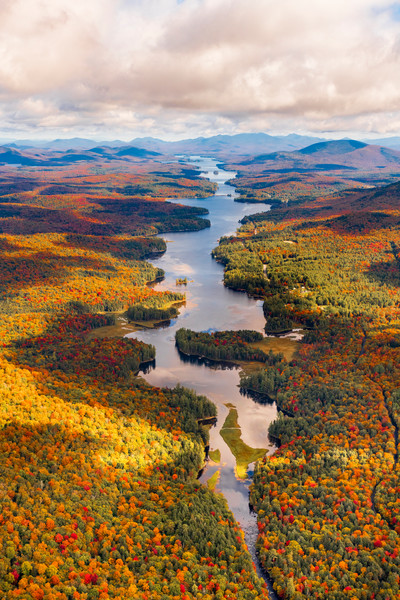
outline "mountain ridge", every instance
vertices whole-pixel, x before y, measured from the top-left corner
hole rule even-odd
[[[395,150],[354,140],[334,140],[315,143],[297,151],[289,152],[278,152],[259,155],[249,160],[243,161],[241,165],[254,165],[261,164],[274,170],[283,167],[296,171],[296,169],[323,170],[337,170],[350,168],[361,169],[381,169],[400,164],[400,151]]]

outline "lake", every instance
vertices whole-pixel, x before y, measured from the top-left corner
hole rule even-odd
[[[218,470],[219,476],[216,491],[224,494],[229,506],[245,533],[247,544],[260,573],[254,545],[257,536],[256,515],[250,511],[248,499],[250,479],[242,480],[235,476],[235,458],[219,433],[229,411],[228,403],[237,409],[242,440],[251,448],[264,448],[266,453],[273,453],[275,448],[268,439],[268,426],[277,416],[276,405],[258,404],[248,397],[241,395],[239,389],[239,368],[222,366],[182,358],[175,346],[175,331],[182,326],[198,331],[251,329],[263,332],[265,323],[262,308],[262,301],[249,298],[246,294],[230,290],[223,285],[223,266],[211,258],[211,252],[221,236],[233,234],[243,216],[270,209],[268,204],[251,205],[234,202],[235,190],[224,182],[234,177],[235,173],[221,170],[213,159],[191,157],[207,178],[218,183],[218,188],[215,195],[206,199],[183,199],[178,202],[188,206],[200,206],[208,208],[211,227],[197,232],[167,233],[163,236],[167,243],[166,254],[150,262],[165,271],[165,279],[153,287],[158,290],[186,292],[186,305],[180,308],[180,314],[168,327],[138,331],[128,334],[156,347],[156,358],[155,367],[142,374],[149,384],[159,387],[173,387],[178,383],[206,396],[215,403],[218,409],[218,422],[210,431],[210,449],[221,451],[221,464],[206,466],[200,478],[204,484]],[[186,286],[176,285],[176,278],[186,278],[190,281]]]

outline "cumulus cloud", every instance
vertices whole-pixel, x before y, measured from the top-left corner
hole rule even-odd
[[[356,129],[387,132],[394,131],[400,119],[400,85],[398,81],[400,62],[400,23],[394,0],[338,0],[331,2],[316,0],[177,0],[45,0],[3,0],[0,6],[0,104],[4,128],[55,130],[121,131],[175,133],[198,129],[206,132],[243,130],[257,125],[257,129]]]

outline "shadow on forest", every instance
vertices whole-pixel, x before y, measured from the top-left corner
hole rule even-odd
[[[393,260],[389,262],[376,262],[371,264],[367,272],[366,271],[366,276],[372,281],[377,282],[381,285],[390,286],[394,288],[398,288],[400,284],[400,280],[399,263],[397,260]]]
[[[173,415],[166,412],[180,405],[181,428],[185,431],[201,435],[202,429],[197,419],[210,416],[209,412],[211,404],[204,398],[205,406],[196,395],[195,407],[187,411],[186,400],[180,401],[166,389],[163,400],[168,405],[163,409],[159,404],[160,389],[151,387],[141,378],[133,378],[140,370],[153,367],[154,361],[154,348],[150,345],[141,343],[134,339],[122,338],[86,339],[89,331],[95,332],[95,327],[90,328],[90,323],[98,321],[98,326],[104,326],[111,316],[102,315],[81,314],[66,317],[62,315],[51,324],[38,336],[19,339],[17,343],[10,348],[9,362],[19,367],[26,367],[39,372],[45,370],[46,376],[46,396],[55,396],[66,402],[76,403],[75,391],[92,388],[92,394],[87,397],[81,394],[83,403],[90,403],[94,400],[103,405],[119,411],[122,417],[129,415],[144,419],[148,423],[160,425],[160,411],[171,428]],[[146,397],[150,404],[146,405]],[[122,395],[118,398],[119,390]]]
[[[59,423],[35,424],[22,420],[12,420],[0,430],[0,447],[9,449],[0,456],[0,471],[4,485],[0,483],[0,501],[9,500],[8,496],[11,489],[17,504],[23,504],[28,497],[42,503],[44,496],[59,501],[63,498],[76,503],[76,509],[83,515],[88,512],[85,505],[94,506],[99,502],[104,507],[104,491],[102,487],[110,485],[106,472],[111,468],[122,470],[140,479],[156,474],[158,481],[162,472],[169,473],[173,466],[184,465],[186,461],[184,450],[176,454],[172,466],[172,457],[168,460],[157,460],[157,467],[147,460],[140,467],[136,460],[142,455],[145,444],[151,449],[151,443],[147,436],[151,436],[152,426],[148,423],[144,423],[142,429],[143,439],[141,445],[137,442],[127,448],[119,437],[111,437],[111,431],[107,432],[107,427],[96,429],[97,435],[83,425],[77,432],[75,419],[80,417],[78,413],[67,408],[62,415],[62,400],[57,397],[58,407],[48,417],[53,421],[58,418],[63,420]],[[121,412],[116,418],[121,420],[123,429],[126,429],[126,416]],[[170,432],[160,429],[161,433],[169,434]],[[62,518],[64,514],[60,513],[57,518]],[[140,417],[132,416],[140,422]],[[115,411],[119,412],[117,408],[111,407]],[[70,515],[64,515],[68,519]]]
[[[75,269],[82,272],[82,277],[85,277],[85,271],[94,270],[99,277],[109,277],[112,272],[116,272],[115,268],[105,262],[98,259],[76,256],[64,256],[49,252],[38,252],[34,253],[30,253],[26,258],[19,256],[4,257],[2,261],[2,277],[0,285],[0,290],[6,292],[8,300],[12,300],[12,294],[16,293],[22,289],[30,287],[46,285],[50,286],[57,285],[65,281],[71,276],[70,269]],[[22,250],[24,249],[16,246],[5,250]],[[0,240],[0,250],[2,244],[3,240]]]
[[[65,461],[66,456],[70,458],[74,453],[78,462],[83,449],[88,453],[88,447],[91,456],[102,448],[108,449],[110,445],[110,439],[102,440],[87,431],[80,433],[62,421],[63,414],[52,413],[53,419],[59,418],[61,422],[34,426],[29,422],[24,422],[23,418],[9,422],[1,429],[0,438],[2,444],[8,443],[10,447],[9,454],[2,455],[5,462],[9,461],[12,454],[16,454],[23,465],[28,464],[31,473],[34,469],[34,462],[28,458],[32,456],[40,460],[40,470],[37,474],[40,479],[43,466],[47,463],[50,474],[58,471],[58,463],[75,462],[70,460]],[[15,461],[12,468],[17,469],[17,465]],[[64,452],[58,451],[64,445]],[[64,474],[67,467],[63,466]],[[50,454],[51,460],[47,459]]]
[[[31,235],[39,233],[62,233],[77,232],[85,234],[100,235],[107,235],[114,234],[119,230],[115,225],[108,223],[103,223],[105,217],[99,217],[98,213],[90,213],[90,215],[81,215],[77,212],[71,210],[42,208],[37,206],[17,205],[16,204],[10,205],[0,204],[0,233],[4,234],[21,235]]]
[[[12,243],[9,239],[4,238],[0,238],[0,252],[21,252],[22,248],[24,247],[17,244]]]
[[[121,234],[135,234],[155,232],[154,227],[164,230],[196,230],[209,226],[209,221],[200,217],[209,213],[205,208],[185,206],[157,199],[101,197],[90,197],[90,202],[101,205],[101,209],[92,209],[89,213],[81,211],[82,207],[77,200],[76,207],[67,208],[50,208],[24,204],[0,204],[0,234],[29,235],[40,233],[75,233],[87,235],[107,236]]]
[[[340,235],[364,235],[369,234],[373,231],[378,231],[392,227],[398,227],[400,220],[398,216],[379,211],[360,210],[329,219],[320,224]]]
[[[83,248],[97,252],[106,252],[116,257],[131,260],[141,260],[163,254],[166,250],[166,243],[160,238],[141,238],[119,239],[111,236],[107,237],[100,237],[70,233],[66,235],[65,240],[56,243],[62,247],[82,249]]]
[[[13,198],[8,198],[9,195],[14,194],[18,194],[22,192],[28,192],[33,191],[40,187],[41,182],[34,179],[31,180],[23,177],[19,178],[17,177],[9,178],[5,177],[0,179],[0,194],[1,202],[13,202],[17,201]]]

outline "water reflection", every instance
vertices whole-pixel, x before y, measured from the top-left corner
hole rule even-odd
[[[229,369],[230,370],[237,369],[237,365],[234,363],[226,361],[215,361],[208,359],[204,357],[199,357],[186,354],[182,352],[178,349],[179,356],[181,361],[185,363],[190,363],[196,365],[204,365],[210,369],[223,370]]]
[[[275,400],[271,398],[266,394],[261,394],[253,390],[246,389],[240,387],[240,394],[251,399],[260,404],[274,405],[275,401]]]
[[[247,544],[256,564],[255,540],[257,536],[256,515],[249,510],[248,487],[251,479],[239,480],[235,474],[235,458],[219,433],[229,411],[228,403],[237,409],[242,441],[252,448],[265,448],[266,452],[272,453],[275,449],[268,437],[268,425],[276,418],[277,412],[275,404],[255,402],[251,397],[242,394],[239,388],[239,367],[231,364],[220,365],[214,362],[182,355],[175,346],[175,333],[178,328],[184,327],[202,331],[252,329],[263,332],[265,323],[261,301],[250,298],[245,294],[227,289],[223,285],[223,267],[211,258],[211,252],[221,236],[234,233],[241,218],[246,215],[270,209],[268,205],[248,205],[234,202],[233,188],[224,182],[235,177],[235,173],[221,170],[213,160],[196,157],[196,161],[209,179],[218,183],[217,193],[210,198],[178,200],[180,204],[191,206],[202,206],[208,209],[212,227],[196,232],[167,233],[166,238],[167,252],[151,262],[165,271],[165,279],[155,285],[155,289],[186,292],[186,304],[180,308],[180,316],[170,322],[167,328],[148,329],[129,334],[156,347],[156,363],[142,374],[151,385],[159,387],[172,387],[179,383],[206,396],[216,404],[218,411],[217,425],[210,429],[210,450],[220,450],[222,463],[205,468],[200,479],[204,483],[219,469],[220,475],[216,490],[223,493],[233,513],[245,532]],[[185,287],[176,285],[176,277],[187,277],[191,280]]]

